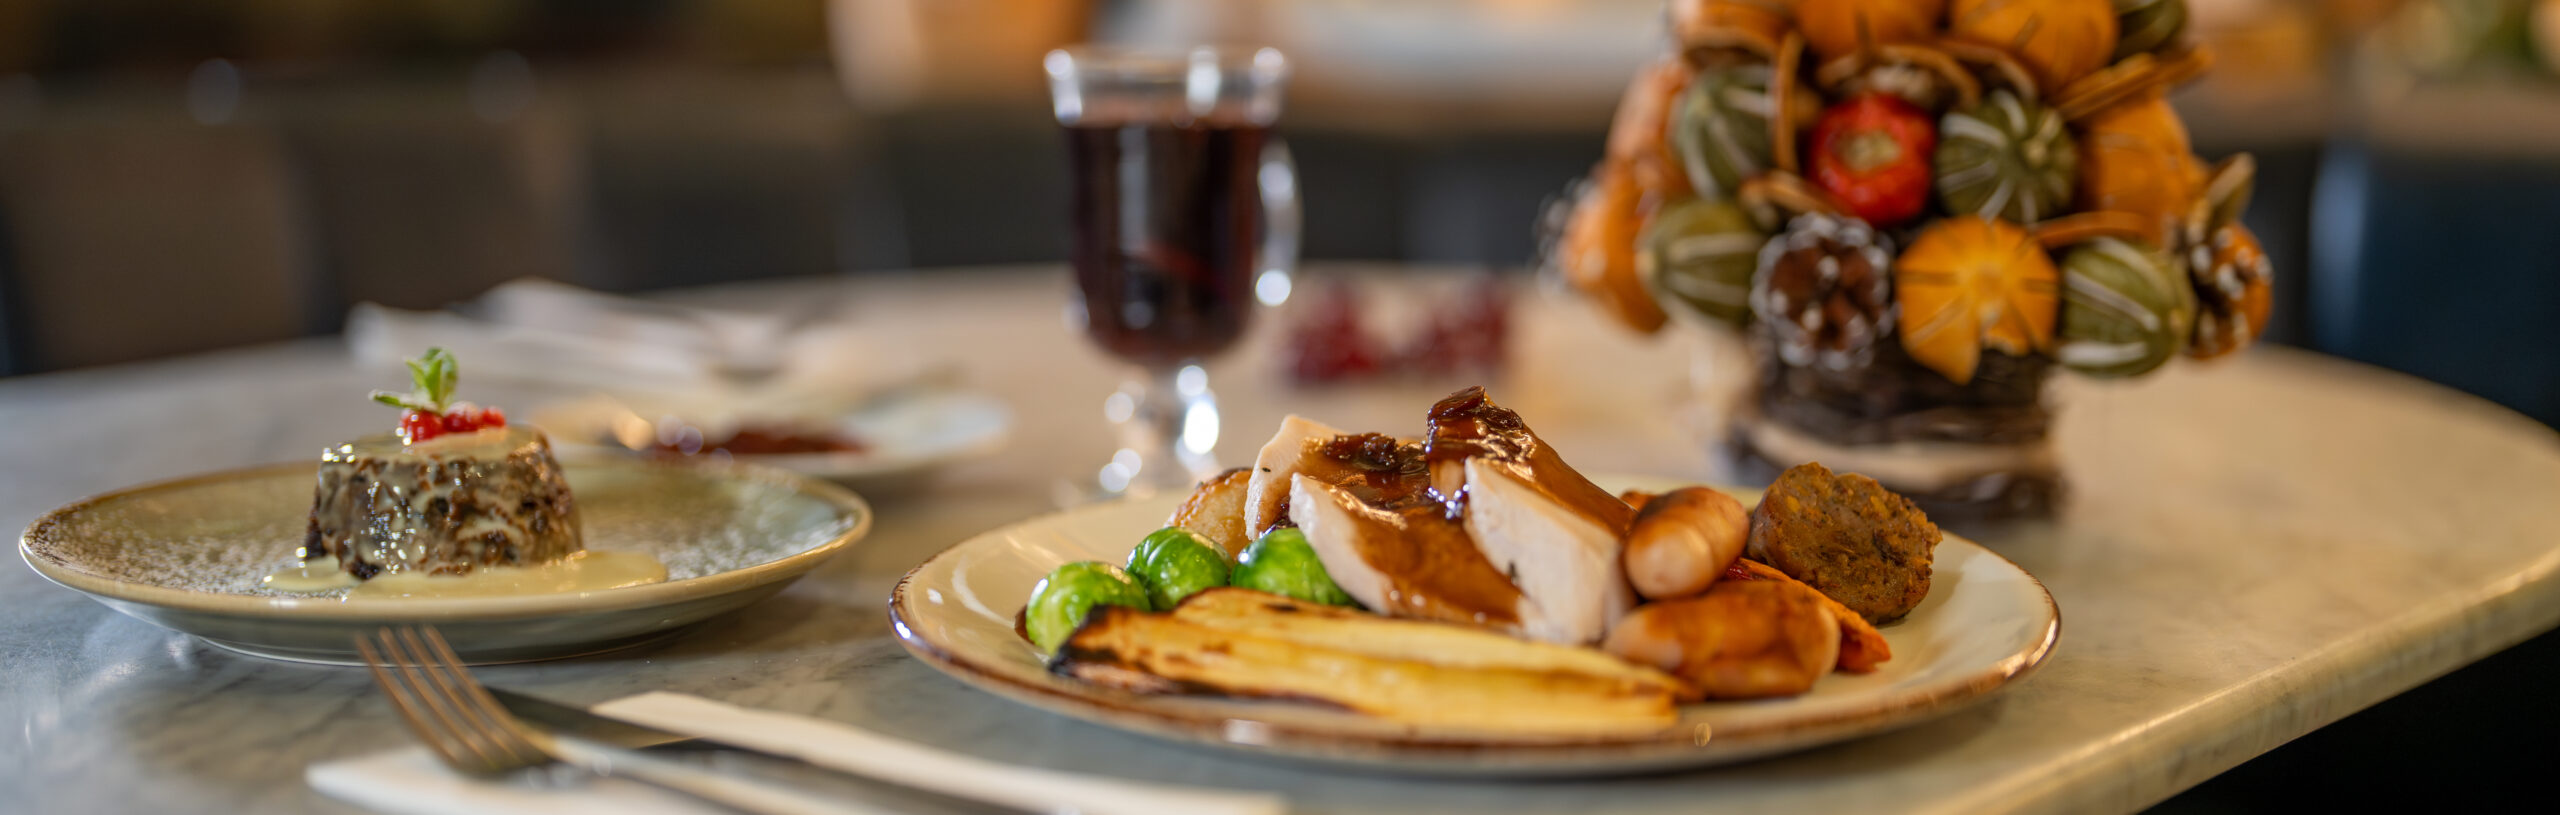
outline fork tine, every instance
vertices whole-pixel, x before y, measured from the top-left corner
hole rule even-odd
[[[375,682],[391,702],[394,709],[420,739],[448,765],[460,768],[472,761],[472,757],[460,754],[441,728],[422,716],[406,685],[387,670],[385,658],[364,635],[358,635],[355,644]]]
[[[493,772],[514,765],[516,757],[502,745],[489,740],[481,729],[467,720],[460,708],[438,693],[430,683],[423,652],[413,652],[407,648],[395,629],[386,628],[378,633],[383,647],[394,659],[394,675],[400,677],[418,700],[427,717],[444,734],[467,750],[477,761],[477,772]]]
[[[499,759],[456,726],[449,714],[437,706],[407,667],[412,661],[386,627],[376,632],[377,641],[369,645],[359,638],[360,647],[373,652],[373,661],[369,663],[386,694],[417,735],[448,761],[449,766],[468,773],[484,773],[492,770]]]
[[[453,675],[459,686],[480,711],[493,721],[519,726],[512,714],[507,713],[482,683],[478,682],[438,630],[432,627],[424,627],[418,631],[430,654],[435,657],[438,664]]]
[[[468,673],[450,647],[432,627],[401,629],[402,640],[420,657],[422,672],[440,695],[455,707],[466,723],[515,762],[524,765],[544,763],[551,760],[512,717],[504,712],[481,684]]]

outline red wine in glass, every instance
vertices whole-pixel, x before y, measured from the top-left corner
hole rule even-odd
[[[1202,359],[1228,349],[1243,334],[1251,312],[1263,207],[1258,180],[1268,129],[1250,124],[1203,121],[1180,125],[1156,123],[1113,124],[1088,121],[1065,127],[1072,185],[1072,260],[1091,338],[1112,355],[1153,370]]]
[[[1220,421],[1204,363],[1242,339],[1265,276],[1285,292],[1285,269],[1294,263],[1298,214],[1293,165],[1269,130],[1279,113],[1288,64],[1277,50],[1199,46],[1177,50],[1072,45],[1046,54],[1043,62],[1069,155],[1072,263],[1088,334],[1106,353],[1128,364],[1119,390],[1104,403],[1104,413],[1120,430],[1121,446],[1095,476],[1103,495],[1183,488],[1215,472]]]

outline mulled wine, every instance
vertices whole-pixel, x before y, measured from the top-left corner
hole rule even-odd
[[[1257,180],[1268,129],[1258,125],[1214,122],[1114,124],[1087,122],[1065,127],[1072,183],[1072,258],[1090,336],[1110,354],[1149,368],[1177,365],[1223,352],[1243,334],[1253,306],[1256,257],[1262,223],[1262,201]]]

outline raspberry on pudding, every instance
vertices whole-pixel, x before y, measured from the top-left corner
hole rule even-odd
[[[458,370],[452,356],[437,348],[408,364],[417,390],[408,394],[374,393],[375,400],[404,409],[397,432],[368,436],[331,447],[322,456],[313,506],[301,554],[306,576],[329,569],[336,587],[389,574],[462,575],[493,567],[534,567],[568,558],[584,550],[576,506],[544,434],[530,427],[509,427],[502,411],[451,401]]]

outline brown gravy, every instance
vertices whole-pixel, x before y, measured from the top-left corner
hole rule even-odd
[[[1592,519],[1603,527],[1623,536],[1632,521],[1633,511],[1626,502],[1594,484],[1564,462],[1553,448],[1543,443],[1516,413],[1494,403],[1479,385],[1448,396],[1433,406],[1427,418],[1428,437],[1422,454],[1436,489],[1455,507],[1465,499],[1456,493],[1464,482],[1463,467],[1468,458],[1481,458],[1509,469],[1511,473],[1560,504]]]
[[[1318,443],[1311,443],[1298,462],[1297,474],[1343,490],[1366,505],[1394,509],[1425,505],[1438,506],[1430,489],[1430,478],[1421,443],[1377,433],[1340,435]],[[1292,526],[1287,497],[1283,497],[1276,526]]]
[[[1385,600],[1395,608],[1376,610],[1393,615],[1493,625],[1516,623],[1522,595],[1513,582],[1482,555],[1459,521],[1449,517],[1438,502],[1421,501],[1394,508],[1371,505],[1345,506],[1355,525],[1354,545],[1359,556],[1387,581]]]

